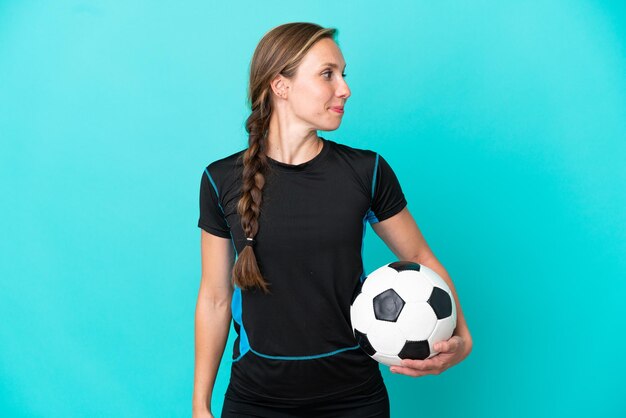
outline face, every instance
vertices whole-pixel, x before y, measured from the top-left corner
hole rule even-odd
[[[284,89],[285,97],[282,101],[286,111],[290,113],[292,122],[300,122],[315,130],[330,131],[339,128],[343,114],[343,107],[351,93],[344,78],[345,62],[342,54],[335,42],[328,38],[323,38],[311,47],[301,62],[294,77],[290,79],[279,76],[275,85],[276,90]]]

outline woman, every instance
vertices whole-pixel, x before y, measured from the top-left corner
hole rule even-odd
[[[389,398],[377,363],[358,347],[350,326],[349,308],[352,295],[363,276],[362,245],[367,221],[400,260],[414,261],[432,268],[446,280],[457,300],[457,326],[454,337],[434,348],[441,354],[423,361],[405,361],[402,367],[392,367],[393,372],[414,376],[439,373],[466,358],[473,344],[452,282],[427,245],[409,211],[398,180],[388,163],[376,152],[351,147],[317,136],[317,130],[332,131],[339,127],[350,91],[344,79],[345,61],[334,39],[337,30],[308,23],[291,23],[275,27],[262,38],[252,57],[248,95],[252,110],[245,126],[249,135],[249,147],[208,165],[202,175],[200,197],[202,276],[196,312],[196,358],[193,401],[194,417],[211,417],[211,394],[232,318],[238,336],[233,347],[231,377],[224,401],[222,416],[302,417],[306,416],[389,417]]]

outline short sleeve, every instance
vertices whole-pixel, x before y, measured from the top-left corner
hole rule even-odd
[[[407,204],[405,197],[397,177],[391,167],[383,157],[377,154],[374,171],[373,184],[373,193],[371,207],[371,213],[368,219],[371,224],[387,219],[400,212]]]
[[[199,205],[199,215],[198,226],[207,232],[225,238],[231,238],[230,229],[221,206],[219,202],[219,198],[217,188],[207,169],[202,173],[200,188]]]

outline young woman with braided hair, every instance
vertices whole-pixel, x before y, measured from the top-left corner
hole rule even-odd
[[[349,305],[359,282],[365,277],[362,257],[363,239],[368,222],[399,260],[413,261],[429,266],[447,281],[457,301],[457,328],[453,337],[436,347],[441,354],[423,361],[409,360],[391,371],[412,376],[435,375],[465,359],[473,345],[452,281],[426,243],[408,209],[399,181],[385,159],[374,151],[354,148],[317,136],[317,131],[334,131],[340,126],[344,106],[351,93],[344,78],[345,61],[334,39],[337,30],[299,21],[272,28],[260,41],[252,57],[248,95],[251,111],[245,127],[249,135],[247,148],[209,164],[201,174],[200,209],[202,276],[196,311],[196,355],[193,401],[193,418],[211,417],[211,394],[232,321],[237,334],[232,353],[231,373],[221,417],[389,417],[389,398],[377,362],[360,349],[351,331]]]

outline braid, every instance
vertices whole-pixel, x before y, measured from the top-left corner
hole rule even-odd
[[[242,188],[237,210],[241,220],[241,225],[247,240],[233,267],[232,276],[233,282],[242,289],[259,288],[268,294],[268,284],[262,276],[254,251],[253,241],[258,232],[263,190],[270,167],[266,152],[270,122],[273,111],[271,81],[279,75],[291,79],[295,77],[298,66],[309,49],[321,38],[335,38],[336,28],[324,28],[316,24],[307,22],[294,22],[275,27],[264,35],[254,52],[250,67],[250,82],[248,86],[248,96],[251,112],[246,121],[246,130],[249,134],[247,150],[243,154]]]
[[[249,145],[243,156],[242,191],[242,196],[238,203],[237,209],[241,219],[241,225],[246,238],[255,238],[259,228],[258,222],[262,200],[262,191],[265,184],[265,179],[269,166],[266,154],[266,134],[269,128],[270,114],[265,108],[267,103],[264,99],[258,108],[253,109],[245,124],[249,134]],[[243,289],[258,287],[262,289],[265,293],[269,293],[268,284],[262,276],[252,246],[246,245],[239,255],[233,269],[233,282]]]

